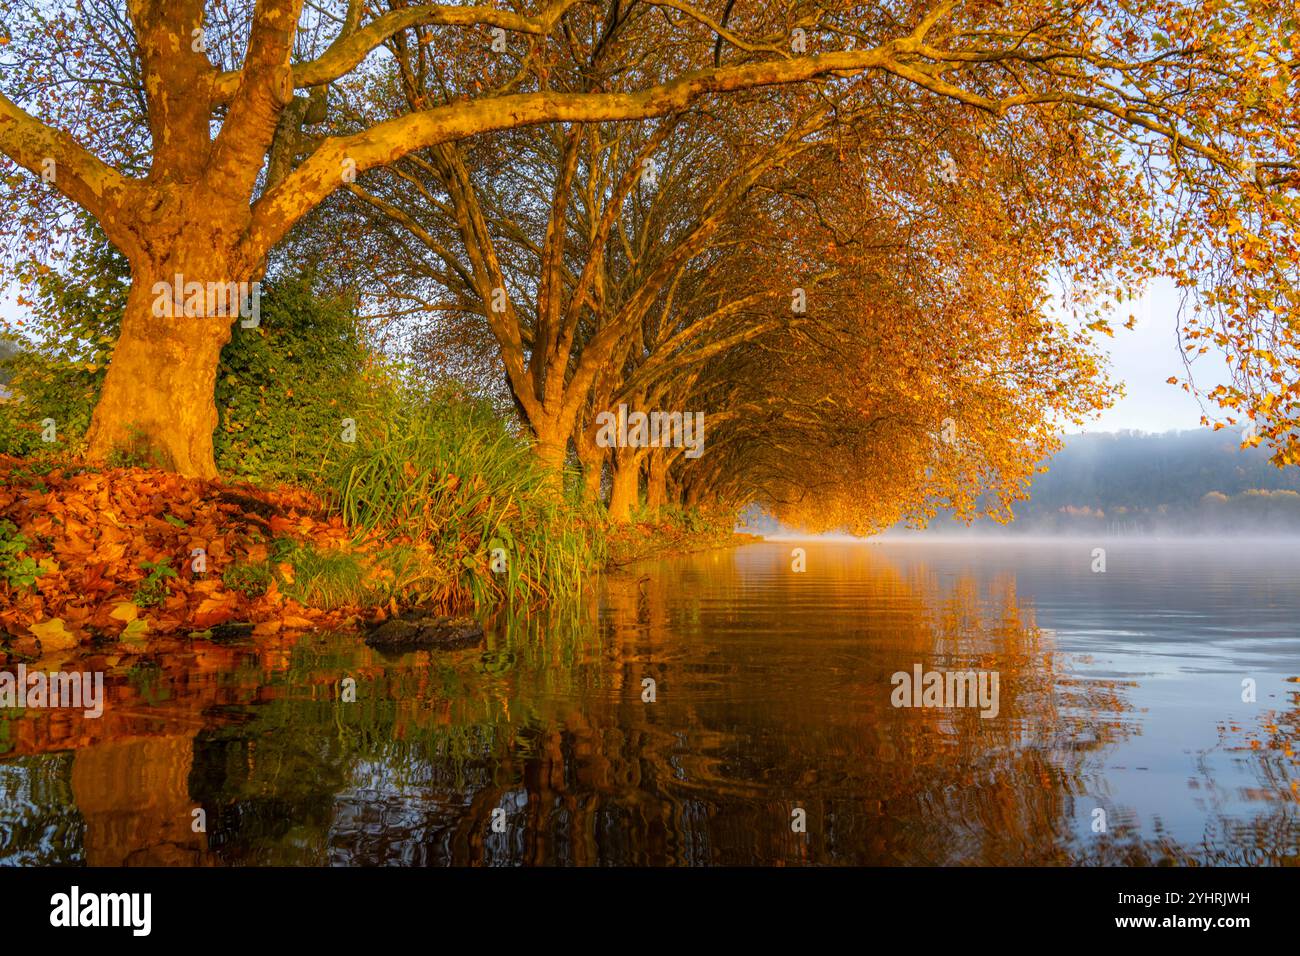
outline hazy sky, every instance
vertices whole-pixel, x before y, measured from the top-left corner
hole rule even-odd
[[[1131,429],[1156,432],[1200,427],[1201,408],[1195,397],[1183,391],[1180,386],[1167,384],[1168,377],[1177,376],[1181,382],[1185,372],[1177,339],[1179,298],[1171,282],[1155,283],[1144,299],[1117,310],[1112,325],[1115,329],[1114,339],[1101,338],[1102,346],[1109,351],[1113,378],[1124,383],[1126,395],[1084,430],[1092,432]],[[1226,366],[1219,354],[1212,352],[1199,357],[1193,366],[1197,383],[1204,391],[1227,378]],[[1137,318],[1136,328],[1130,331],[1121,326],[1130,313]]]

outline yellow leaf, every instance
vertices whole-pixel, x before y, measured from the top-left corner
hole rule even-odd
[[[75,634],[68,631],[65,623],[60,617],[30,625],[30,629],[40,641],[44,652],[70,649],[78,645],[79,641]]]
[[[137,619],[139,607],[130,601],[116,604],[109,615],[112,619],[124,622],[129,623]]]

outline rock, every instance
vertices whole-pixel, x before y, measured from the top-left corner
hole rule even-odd
[[[483,624],[469,616],[453,617],[429,616],[417,613],[409,613],[384,622],[371,630],[365,638],[365,643],[380,650],[418,648],[459,649],[476,645],[484,638]]]
[[[249,623],[236,622],[215,625],[209,628],[211,641],[217,642],[241,640],[253,636],[255,624]]]

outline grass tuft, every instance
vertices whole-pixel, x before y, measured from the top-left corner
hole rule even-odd
[[[336,495],[345,521],[362,530],[396,529],[431,552],[434,565],[454,569],[450,598],[482,606],[515,601],[537,603],[579,591],[587,577],[604,563],[603,524],[596,508],[581,504],[576,489],[568,491],[536,463],[529,446],[486,403],[447,398],[359,417],[357,441],[328,474],[328,483]]]

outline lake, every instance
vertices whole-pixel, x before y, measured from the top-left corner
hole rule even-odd
[[[99,720],[68,710],[0,710],[0,864],[589,865],[1275,864],[1300,862],[1300,543],[1284,540],[1246,542],[1117,540],[772,542],[654,562],[603,579],[589,600],[539,616],[497,614],[481,648],[384,657],[352,635],[316,634],[255,644],[176,640],[145,655],[96,654],[79,666],[107,673],[107,703]],[[929,706],[896,706],[900,686],[918,674],[996,675],[997,713],[946,698]]]

